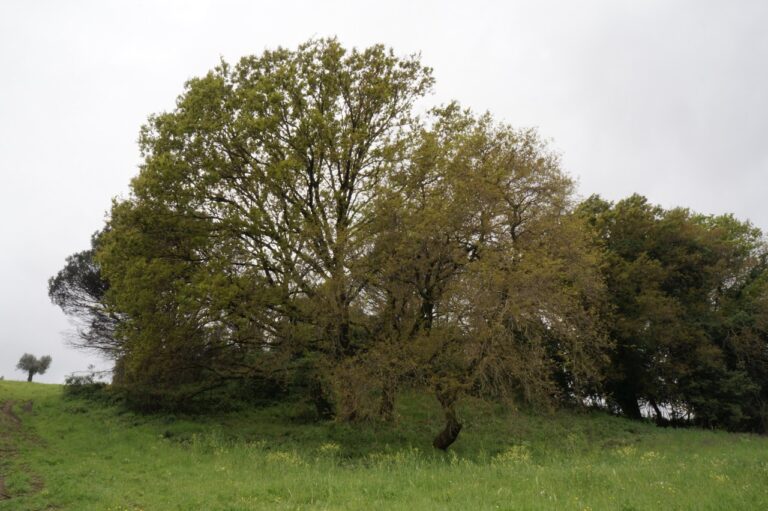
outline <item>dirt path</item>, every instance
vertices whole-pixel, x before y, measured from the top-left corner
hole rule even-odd
[[[13,411],[14,402],[11,400],[6,400],[0,408],[0,452],[2,456],[0,460],[9,460],[16,455],[16,450],[14,447],[14,439],[17,435],[15,433],[20,427],[21,421]],[[4,472],[6,470],[5,463],[0,464],[0,500],[5,500],[11,497],[6,491]]]
[[[18,445],[24,441],[37,441],[36,437],[23,430],[22,420],[14,411],[15,400],[7,400],[0,404],[0,501],[6,500],[16,497],[36,493],[44,487],[42,479],[28,471],[31,481],[31,490],[21,495],[11,495],[5,484],[5,475],[13,465],[13,461],[18,455]],[[27,413],[31,412],[33,405],[32,400],[22,404],[22,409]]]
[[[11,400],[8,400],[3,403],[2,409],[2,413],[10,422],[12,424],[18,429],[21,424],[21,419],[15,414],[13,410],[13,406],[15,402]]]

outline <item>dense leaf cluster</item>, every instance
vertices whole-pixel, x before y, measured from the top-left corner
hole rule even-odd
[[[730,216],[704,216],[682,209],[666,210],[648,203],[645,198],[635,195],[613,204],[593,196],[580,204],[578,212],[592,227],[604,254],[604,277],[612,308],[604,319],[615,345],[604,385],[605,393],[622,412],[630,417],[639,418],[643,404],[652,410],[659,422],[689,419],[704,426],[766,431],[768,387],[768,307],[768,252],[761,232],[747,222],[741,222]]]

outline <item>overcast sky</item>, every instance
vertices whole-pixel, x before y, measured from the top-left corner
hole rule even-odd
[[[127,196],[129,179],[137,173],[139,128],[150,113],[171,109],[187,78],[204,74],[222,57],[230,61],[280,45],[292,48],[312,37],[336,36],[348,47],[384,43],[402,54],[421,52],[424,63],[433,67],[437,82],[433,103],[454,99],[520,127],[536,126],[563,157],[563,167],[579,180],[581,196],[598,193],[614,201],[637,191],[662,206],[685,206],[704,213],[731,212],[768,230],[768,204],[765,199],[768,160],[768,1],[516,1],[496,2],[356,1],[76,2],[3,0],[0,4],[0,374],[7,379],[22,379],[13,366],[24,352],[54,357],[50,371],[38,380],[59,383],[69,372],[82,370],[98,359],[67,347],[64,340],[69,325],[64,315],[47,300],[47,279],[63,266],[66,255],[88,248],[90,234],[101,227],[112,197]]]

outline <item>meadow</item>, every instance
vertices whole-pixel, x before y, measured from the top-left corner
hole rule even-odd
[[[139,415],[117,406],[64,397],[62,386],[0,380],[0,494],[0,511],[63,510],[81,511],[196,510],[237,511],[269,509],[286,510],[480,509],[637,510],[673,509],[710,510],[765,509],[768,504],[768,437],[693,429],[665,429],[596,412],[531,413],[468,399],[459,410],[465,426],[458,440],[447,453],[435,451],[429,443],[442,424],[439,407],[430,395],[414,392],[399,399],[395,426],[378,423],[349,424],[310,421],[306,403],[296,402],[207,416]]]

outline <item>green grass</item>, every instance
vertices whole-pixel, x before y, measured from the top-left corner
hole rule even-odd
[[[467,401],[461,411],[465,426],[458,441],[449,453],[434,452],[429,443],[440,426],[440,412],[430,396],[414,394],[400,399],[397,426],[302,423],[302,404],[283,405],[203,418],[135,415],[116,408],[63,398],[61,386],[0,381],[0,402],[12,399],[23,426],[19,433],[1,433],[17,452],[1,451],[0,467],[11,500],[0,500],[0,510],[164,510],[361,509],[563,509],[567,510],[758,509],[768,508],[768,438],[697,430],[662,429],[597,413],[538,415],[509,412],[499,406]],[[25,412],[20,404],[33,399],[34,409]]]

